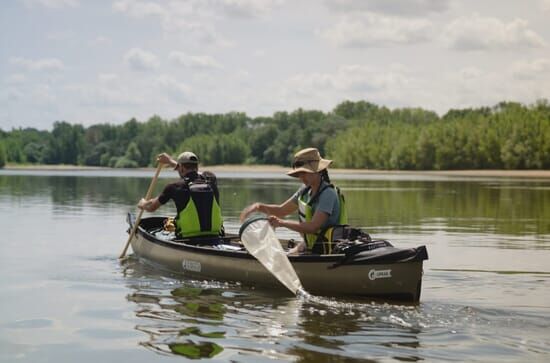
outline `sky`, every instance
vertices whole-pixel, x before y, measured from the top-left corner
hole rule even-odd
[[[188,112],[218,113],[243,112],[252,117],[270,116],[279,111],[291,112],[299,108],[329,111],[345,100],[363,100],[391,108],[420,107],[442,115],[450,109],[496,105],[500,101],[514,101],[529,104],[550,97],[550,0],[191,0],[187,1],[105,0],[8,0],[0,2],[0,130],[31,127],[50,131],[57,120],[88,126],[100,123],[122,124],[132,118],[145,122],[154,115],[170,120]]]

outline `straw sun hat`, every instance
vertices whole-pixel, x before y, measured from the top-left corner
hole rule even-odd
[[[299,173],[305,172],[306,173],[317,173],[327,168],[332,162],[332,160],[324,159],[320,156],[318,149],[314,148],[307,148],[297,152],[294,156],[294,161],[292,165],[293,169],[286,174],[293,177],[297,177]]]

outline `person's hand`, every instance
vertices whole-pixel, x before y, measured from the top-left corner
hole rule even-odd
[[[243,210],[240,215],[240,219],[241,223],[252,213],[256,211],[259,211],[260,205],[260,203],[253,203],[253,204],[249,206],[244,209]]]
[[[283,225],[283,220],[275,216],[272,215],[268,217],[268,220],[272,227],[274,228],[279,227]]]
[[[162,153],[157,156],[157,161],[160,163],[167,165],[173,165],[174,160],[172,158],[169,154],[165,153]]]
[[[141,198],[137,205],[138,208],[143,210],[144,209],[147,202],[144,198]]]
[[[306,251],[306,246],[304,242],[302,241],[303,242],[299,242],[295,247],[288,249],[287,254],[288,255],[298,255]]]

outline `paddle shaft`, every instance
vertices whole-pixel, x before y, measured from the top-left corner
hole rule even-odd
[[[119,258],[120,259],[124,258],[131,241],[134,236],[139,225],[141,220],[142,215],[145,210],[141,209],[138,215],[131,232],[123,250]],[[163,166],[160,162],[157,167],[156,172],[152,180],[148,190],[145,197],[146,200],[150,199],[152,193],[156,184],[158,177]]]

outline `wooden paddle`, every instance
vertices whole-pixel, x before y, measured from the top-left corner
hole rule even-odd
[[[134,236],[139,225],[141,220],[142,215],[145,210],[141,209],[134,224],[131,232],[124,248],[119,258],[120,259],[124,258],[131,241]],[[164,165],[165,164],[159,163],[157,167],[156,172],[152,180],[146,195],[145,199],[149,200],[156,184],[159,174]]]

